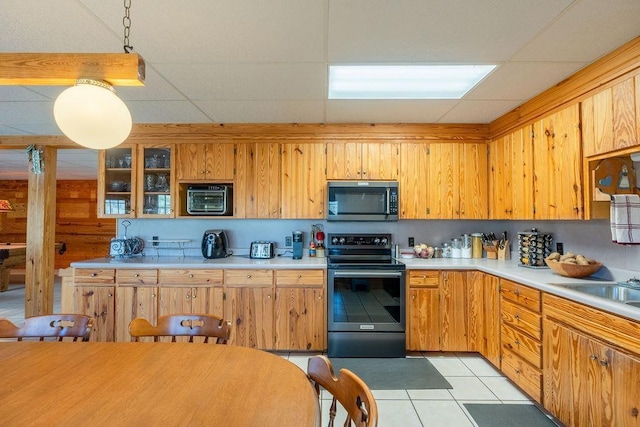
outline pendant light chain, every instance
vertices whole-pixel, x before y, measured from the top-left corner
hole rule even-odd
[[[133,46],[129,45],[129,37],[131,24],[130,13],[131,4],[131,0],[124,0],[124,4],[125,12],[123,19],[124,33],[124,49],[125,53],[129,53],[133,50]]]

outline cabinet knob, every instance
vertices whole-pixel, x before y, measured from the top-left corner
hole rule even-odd
[[[516,321],[517,320],[521,319],[520,318],[520,317],[517,313],[515,316]]]
[[[267,299],[271,299],[271,295],[267,295]]]
[[[590,354],[590,359],[593,361],[597,361],[598,359],[598,357],[596,355],[592,354],[591,356]]]
[[[414,295],[412,295],[412,300],[415,300],[416,298],[416,296]]]
[[[517,340],[513,342],[515,343],[514,344],[518,345],[521,343]]]
[[[109,297],[113,297],[113,294],[111,293],[108,294]]]
[[[189,278],[193,278],[195,276],[193,274],[189,274]]]
[[[136,274],[135,272],[134,277],[138,277],[141,275],[137,273]]]
[[[600,360],[600,364],[604,367],[608,367],[609,366],[609,362],[605,359],[601,359],[603,360]]]
[[[300,279],[303,277],[300,275],[298,275],[297,278]]]
[[[520,291],[519,290],[515,290],[514,293],[514,295],[518,296],[520,295]]]
[[[517,370],[516,368],[515,373],[519,375],[520,374],[520,370],[518,368]]]
[[[91,277],[96,277],[97,275],[97,273],[93,272],[95,273],[91,273]]]
[[[367,173],[366,169],[365,171],[362,172],[363,175],[366,175]]]
[[[252,276],[248,274],[247,277],[249,280]]]

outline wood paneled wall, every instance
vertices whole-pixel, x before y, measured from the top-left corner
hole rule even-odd
[[[56,254],[55,269],[66,268],[71,262],[109,255],[110,239],[116,235],[116,219],[97,219],[97,183],[93,180],[68,180],[57,182],[56,213],[56,242],[66,242],[67,250],[64,255]],[[6,212],[0,213],[0,242],[10,242],[14,243],[26,241],[28,181],[0,181],[0,195],[13,203],[16,209],[14,212]]]

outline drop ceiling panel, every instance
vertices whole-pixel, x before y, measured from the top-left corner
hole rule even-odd
[[[199,0],[180,2],[169,0],[141,0],[133,2],[131,10],[131,45],[149,61],[166,63],[171,62],[178,63],[186,61],[199,63],[250,62],[310,62],[323,60],[324,16],[324,1],[308,0],[253,1]],[[84,2],[102,18],[106,20],[111,28],[121,33],[122,13],[117,20],[113,13],[114,7],[107,2],[95,0]]]
[[[640,0],[583,0],[577,1],[548,28],[534,39],[512,59],[516,61],[569,61],[590,62],[622,45],[640,34]]]
[[[329,100],[327,104],[327,118],[329,122],[347,123],[351,122],[360,123],[437,123],[443,115],[459,101],[455,100],[438,100],[434,101],[416,100],[356,100],[352,101],[338,100]]]
[[[47,101],[51,99],[35,91],[28,87],[16,86],[0,86],[0,99],[2,102],[23,101],[33,102],[34,101]]]
[[[159,71],[169,79],[177,84],[179,90],[192,99],[199,100],[318,100],[326,98],[325,90],[326,68],[324,64],[234,64],[216,65],[158,64]]]
[[[324,102],[320,101],[274,100],[248,100],[246,101],[198,101],[194,102],[214,121],[221,123],[237,123],[241,122],[254,123],[319,123],[324,121]]]
[[[522,103],[520,100],[500,100],[484,101],[462,100],[456,104],[453,108],[440,118],[440,123],[488,123],[492,121],[494,117],[500,116],[512,110]]]
[[[531,98],[534,94],[538,94],[571,75],[575,70],[583,67],[586,63],[564,62],[510,62],[499,67],[480,84],[469,93],[465,98],[471,100],[519,100],[523,102]]]
[[[187,101],[166,101],[159,103],[152,101],[129,101],[127,104],[131,113],[134,124],[137,123],[196,123],[211,122],[211,118],[207,116],[191,102]]]
[[[541,0],[533,2],[529,0],[452,1],[430,0],[397,0],[393,1],[379,0],[330,0],[329,19],[328,58],[331,63],[386,62],[449,62],[504,61],[519,50],[560,12],[570,4],[570,0]]]

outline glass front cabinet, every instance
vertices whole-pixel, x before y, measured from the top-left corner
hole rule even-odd
[[[171,145],[146,145],[138,147],[138,177],[136,211],[138,217],[175,217],[173,207],[175,191],[174,154]]]
[[[98,217],[104,218],[119,217],[135,217],[135,196],[136,180],[135,165],[137,160],[136,155],[135,146],[122,144],[116,148],[105,150],[100,150],[99,155],[98,194]]]

